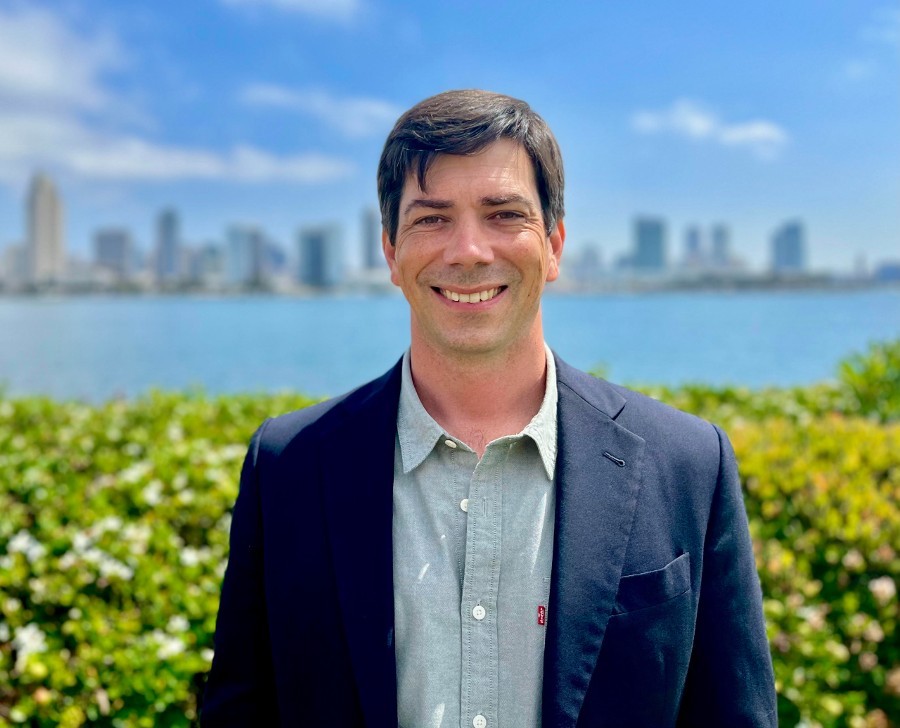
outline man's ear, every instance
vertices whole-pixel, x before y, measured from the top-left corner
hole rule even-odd
[[[556,224],[548,237],[548,245],[549,251],[548,270],[546,279],[547,283],[556,280],[559,275],[559,268],[566,235],[564,223],[561,219]]]
[[[382,230],[382,243],[383,253],[391,273],[391,280],[393,284],[399,286],[399,278],[396,266],[396,250],[395,246],[391,244],[388,232],[384,227]]]

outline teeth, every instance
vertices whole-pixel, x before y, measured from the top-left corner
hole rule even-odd
[[[441,288],[440,290],[443,295],[450,300],[458,302],[469,303],[476,303],[489,300],[496,296],[500,291],[500,287],[496,287],[490,289],[469,294],[456,292]]]

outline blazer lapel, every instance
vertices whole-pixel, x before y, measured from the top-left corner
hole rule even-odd
[[[352,393],[341,409],[335,408],[335,425],[322,440],[321,463],[327,465],[328,478],[322,478],[325,509],[335,577],[352,666],[366,726],[397,725],[395,652],[393,643],[392,504],[393,464],[400,381],[399,364],[378,381],[368,395],[358,402]]]
[[[574,369],[556,359],[559,376],[559,443],[555,537],[547,636],[544,659],[543,725],[574,728],[599,654],[608,620],[614,605],[640,487],[644,440],[613,421],[625,404],[625,399],[609,385]]]

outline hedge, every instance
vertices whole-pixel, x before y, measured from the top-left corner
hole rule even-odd
[[[212,658],[214,626],[238,474],[249,436],[264,417],[311,404],[308,398],[293,394],[210,397],[201,392],[155,393],[130,401],[112,401],[98,406],[36,398],[0,399],[0,726],[188,726],[196,723],[199,696]],[[879,345],[841,365],[838,381],[808,387],[759,391],[691,386],[676,389],[644,388],[652,394],[726,425],[738,456],[761,578],[782,726],[877,728],[900,726],[900,640],[897,586],[900,580],[900,429],[895,393],[900,389],[900,342]]]

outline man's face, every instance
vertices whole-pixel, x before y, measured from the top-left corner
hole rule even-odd
[[[408,177],[399,203],[399,223],[394,247],[384,232],[383,245],[393,283],[401,288],[411,307],[413,343],[429,347],[433,353],[447,356],[512,354],[517,346],[541,340],[540,301],[545,282],[557,279],[565,229],[560,221],[548,236],[542,214],[532,163],[526,151],[513,140],[501,139],[472,156],[438,155],[427,175],[427,192],[420,189],[414,175]]]

